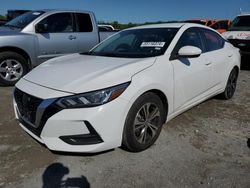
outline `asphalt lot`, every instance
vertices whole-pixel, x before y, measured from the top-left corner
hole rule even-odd
[[[247,141],[250,136],[250,70],[243,70],[240,75],[238,83],[237,90],[233,99],[228,101],[216,99],[211,99],[203,103],[184,113],[165,125],[159,138],[155,145],[146,151],[139,153],[130,153],[118,148],[114,150],[100,154],[92,155],[81,154],[77,155],[61,153],[53,153],[35,141],[30,137],[20,128],[15,120],[11,102],[11,97],[12,87],[0,87],[0,187],[47,187],[123,187],[202,187],[234,187],[245,188],[250,187],[250,146],[247,146]]]

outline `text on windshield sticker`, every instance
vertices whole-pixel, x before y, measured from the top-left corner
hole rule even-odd
[[[42,13],[36,12],[32,12],[34,13],[32,14],[37,16],[41,14]]]
[[[166,42],[142,42],[141,46],[139,47],[156,47],[160,48],[164,47],[165,43]]]

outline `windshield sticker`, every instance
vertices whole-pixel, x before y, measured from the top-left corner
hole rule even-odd
[[[41,14],[40,12],[35,12],[32,14],[37,16]]]
[[[142,42],[141,46],[139,47],[155,47],[160,48],[164,47],[165,43],[166,42]]]

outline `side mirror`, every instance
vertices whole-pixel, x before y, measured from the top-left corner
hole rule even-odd
[[[200,48],[193,46],[186,46],[182,47],[178,52],[178,56],[180,57],[189,58],[199,57],[201,55],[202,51]]]
[[[48,31],[48,24],[46,24],[38,23],[35,27],[36,33],[47,33]]]

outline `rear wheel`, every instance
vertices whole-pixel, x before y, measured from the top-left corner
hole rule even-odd
[[[150,92],[145,94],[138,98],[132,106],[127,116],[124,129],[122,146],[126,149],[133,152],[139,152],[144,150],[151,146],[155,142],[159,135],[166,115],[161,99],[155,94]]]
[[[23,76],[28,72],[28,63],[26,59],[24,57],[17,53],[13,52],[3,52],[1,53],[0,54],[0,84],[7,86],[9,86],[13,85]]]
[[[234,68],[231,72],[228,79],[226,87],[223,93],[219,95],[221,96],[220,97],[226,100],[231,99],[233,96],[235,92],[237,83],[238,76],[238,72],[236,68]]]

